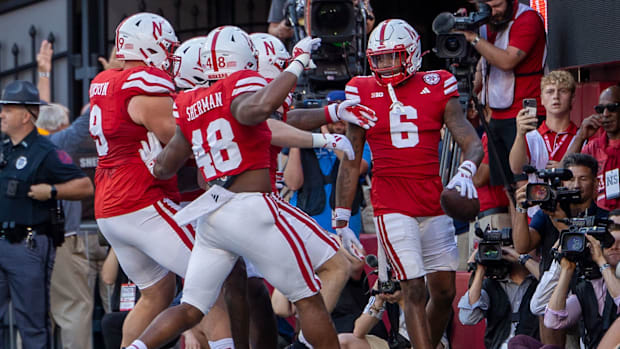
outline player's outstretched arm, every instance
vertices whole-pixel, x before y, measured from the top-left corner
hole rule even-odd
[[[446,104],[444,112],[444,121],[452,135],[463,152],[463,161],[470,160],[477,166],[479,166],[484,155],[482,143],[471,123],[467,120],[462,110],[461,106],[456,97],[452,97]]]
[[[186,139],[181,130],[177,125],[174,136],[157,157],[153,169],[153,174],[156,178],[163,179],[168,179],[174,176],[192,154],[191,145]]]
[[[272,140],[270,144],[283,147],[310,148],[322,148],[340,150],[344,152],[348,159],[352,159],[354,155],[352,147],[348,139],[342,135],[334,134],[312,133],[298,129],[278,120],[268,119],[267,122],[272,134]]]
[[[168,143],[175,133],[176,125],[173,116],[173,101],[171,97],[167,97],[147,96],[141,95],[132,97],[128,105],[128,112],[133,122],[139,125],[142,125],[155,134],[158,140],[166,144]]]
[[[361,127],[367,129],[374,126],[377,118],[373,110],[361,104],[359,100],[353,100],[349,99],[339,103],[333,103],[323,108],[303,109],[292,110],[287,113],[287,123],[295,127],[306,130],[313,130],[325,124],[341,121],[345,121]]]

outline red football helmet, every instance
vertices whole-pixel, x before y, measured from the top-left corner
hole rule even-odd
[[[396,85],[414,75],[421,65],[421,59],[420,38],[416,31],[405,21],[398,19],[389,19],[380,23],[370,34],[367,51],[367,55],[370,66],[374,76],[381,85],[389,84]]]
[[[166,19],[158,15],[150,13],[139,13],[131,16],[122,21],[118,26],[116,30],[116,57],[122,61],[133,60],[142,61],[149,66],[153,66],[168,72],[174,77],[178,66],[175,62],[176,58],[172,55],[178,43],[174,29]]]

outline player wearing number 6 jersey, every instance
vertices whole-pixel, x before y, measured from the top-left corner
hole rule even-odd
[[[141,140],[146,140],[148,131],[154,132],[161,141],[168,142],[174,133],[175,125],[172,115],[172,99],[170,95],[175,89],[168,71],[174,66],[171,54],[177,41],[173,28],[163,17],[148,13],[139,13],[125,19],[116,30],[117,59],[125,61],[124,68],[106,70],[95,77],[90,86],[90,132],[96,143],[99,158],[95,179],[95,213],[99,228],[116,253],[123,269],[132,281],[140,288],[142,296],[124,322],[122,346],[127,346],[139,335],[160,311],[169,306],[175,293],[175,278],[171,271],[181,276],[185,275],[194,237],[192,226],[179,226],[172,218],[178,208],[174,202],[179,199],[175,177],[165,180],[154,179],[145,167],[137,152]]]
[[[306,338],[317,348],[336,348],[338,344],[335,332],[319,294],[320,283],[314,274],[308,252],[299,236],[284,216],[271,192],[269,147],[271,140],[271,133],[265,121],[284,101],[303,69],[309,66],[311,48],[317,48],[320,39],[305,38],[297,44],[294,59],[290,66],[270,84],[256,72],[257,60],[255,49],[247,34],[237,27],[227,26],[217,28],[208,34],[201,61],[205,64],[207,79],[218,80],[209,87],[186,91],[177,97],[174,112],[178,126],[175,135],[162,151],[156,138],[144,144],[141,153],[145,163],[157,178],[170,178],[192,153],[206,181],[229,177],[227,190],[215,184],[204,194],[174,217],[180,221],[198,219],[196,243],[189,263],[181,305],[169,309],[160,315],[141,337],[132,344],[131,348],[157,348],[182,331],[193,326],[209,311],[219,294],[222,283],[240,255],[250,261],[267,280],[296,304]]]
[[[421,64],[419,35],[404,20],[385,20],[376,27],[369,37],[367,56],[374,76],[355,77],[346,86],[347,99],[357,100],[375,111],[378,118],[375,126],[367,130],[349,124],[347,133],[356,153],[355,161],[342,161],[337,181],[336,225],[339,229],[348,230],[347,223],[356,187],[363,144],[367,140],[373,155],[372,200],[378,239],[386,253],[395,275],[401,282],[405,300],[405,317],[409,334],[414,348],[435,348],[440,340],[451,314],[451,304],[455,293],[454,274],[458,261],[458,253],[454,238],[452,220],[443,213],[439,203],[442,186],[439,170],[438,146],[442,125],[446,125],[463,151],[465,161],[448,187],[459,186],[465,195],[476,195],[471,178],[483,155],[481,143],[473,128],[465,118],[458,100],[457,83],[456,78],[446,71],[416,72]],[[430,301],[426,307],[425,275],[430,293]]]

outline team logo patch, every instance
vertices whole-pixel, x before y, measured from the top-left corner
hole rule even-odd
[[[372,92],[371,94],[371,98],[380,98],[384,96],[383,92]]]
[[[28,162],[26,157],[24,156],[20,156],[16,161],[15,168],[16,166],[16,169],[20,170],[26,167],[27,163]]]
[[[440,79],[440,77],[438,73],[428,73],[423,76],[423,78],[424,82],[430,85],[435,85],[439,83]]]

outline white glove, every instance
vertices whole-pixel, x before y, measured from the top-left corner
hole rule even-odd
[[[363,253],[364,249],[358,238],[357,238],[355,234],[348,226],[343,226],[345,227],[335,228],[337,235],[342,239],[342,247],[349,253],[353,256],[363,259],[365,257],[360,253]]]
[[[147,135],[148,141],[148,145],[145,141],[141,141],[142,148],[138,150],[141,158],[152,175],[155,176],[153,173],[153,170],[157,156],[162,152],[162,148],[161,144],[153,132],[148,132]]]
[[[313,69],[317,67],[312,61],[310,55],[312,51],[317,49],[320,45],[321,39],[317,38],[305,37],[296,44],[293,49],[291,61],[288,66],[284,71],[294,74],[299,77],[303,70],[308,69]],[[296,62],[300,64],[292,64]]]
[[[452,189],[456,188],[459,192],[461,196],[466,197],[469,199],[478,198],[477,192],[472,180],[473,175],[476,173],[477,167],[472,161],[466,159],[459,167],[456,174],[454,176],[450,181],[446,187],[448,189]]]
[[[343,151],[348,160],[355,160],[355,154],[351,144],[347,137],[337,134],[332,134],[312,133],[313,141],[313,148],[321,148],[339,150]]]
[[[378,120],[376,116],[375,111],[361,104],[359,104],[361,100],[345,100],[344,102],[331,104],[325,107],[326,118],[329,123],[342,120],[356,125],[366,129],[374,126],[376,121]]]

